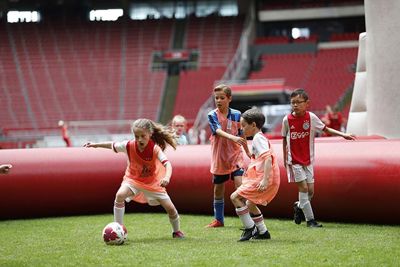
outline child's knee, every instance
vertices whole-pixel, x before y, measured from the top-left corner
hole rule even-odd
[[[115,202],[124,202],[127,196],[127,195],[122,192],[117,192],[116,196],[115,197]]]
[[[223,196],[221,197],[223,197],[224,193],[224,184],[215,184],[214,187],[214,196],[219,197]]]
[[[233,192],[230,196],[231,201],[236,208],[241,207],[245,205],[241,196],[235,192]]]
[[[299,192],[306,193],[310,192],[309,191],[308,185],[305,183],[298,183],[298,188]]]
[[[177,212],[177,211],[175,207],[171,201],[169,201],[167,202],[162,205],[165,210],[170,217],[178,213]]]
[[[168,217],[172,220],[174,220],[179,219],[179,215],[177,211],[175,209],[175,213],[172,214],[168,213]]]
[[[166,208],[167,215],[168,213],[169,218],[173,219],[177,219],[175,218],[179,217],[178,212],[175,207],[171,207],[167,209]]]
[[[233,192],[230,196],[230,199],[233,204],[236,205],[239,201],[240,203],[240,196],[235,192],[237,191]]]

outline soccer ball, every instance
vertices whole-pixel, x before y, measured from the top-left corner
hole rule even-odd
[[[116,222],[114,222],[107,224],[104,228],[102,234],[104,242],[108,245],[122,245],[126,239],[127,237],[127,232],[125,226],[120,224]]]
[[[128,232],[126,227],[124,226],[126,225],[122,225],[124,232],[124,241],[126,241],[128,237]]]

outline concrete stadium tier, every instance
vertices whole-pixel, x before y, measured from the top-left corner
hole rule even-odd
[[[0,219],[6,219],[108,213],[112,216],[114,196],[121,182],[126,165],[126,157],[122,154],[116,154],[110,150],[102,149],[72,148],[50,149],[0,150],[0,164],[11,163],[13,167],[8,175],[0,175],[1,200],[0,207]],[[391,140],[368,138],[362,138],[354,142],[333,138],[317,139],[316,150],[315,173],[316,179],[315,196],[312,202],[316,218],[323,221],[333,221],[392,224],[400,224],[400,216],[397,206],[400,201],[400,140]],[[206,145],[178,147],[176,151],[168,150],[167,154],[173,166],[173,176],[167,189],[173,201],[181,214],[187,213],[212,215],[213,188],[209,171],[210,153],[210,146]],[[293,202],[297,199],[297,190],[295,184],[288,184],[282,160],[282,147],[281,140],[271,142],[280,163],[281,177],[281,186],[277,196],[270,205],[262,208],[265,218],[274,217],[291,218]],[[150,211],[159,211],[163,209],[131,202],[127,205],[127,212]],[[225,215],[235,215],[233,207],[230,202],[229,195],[233,190],[232,183],[227,183]]]

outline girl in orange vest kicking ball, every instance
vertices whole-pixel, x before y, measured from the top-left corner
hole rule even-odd
[[[132,131],[135,137],[134,140],[119,142],[88,143],[83,146],[87,147],[112,149],[117,153],[123,152],[127,154],[128,158],[128,165],[126,169],[122,184],[116,194],[114,206],[114,221],[123,224],[123,218],[125,211],[125,200],[129,201],[132,199],[140,203],[147,203],[152,206],[161,205],[167,212],[173,231],[172,238],[184,238],[184,234],[180,230],[180,217],[165,188],[169,184],[172,173],[172,166],[163,152],[168,144],[175,149],[177,144],[174,133],[162,125],[154,122],[148,119],[138,119],[132,123]]]

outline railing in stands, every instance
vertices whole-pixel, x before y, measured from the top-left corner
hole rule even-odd
[[[250,66],[249,51],[249,45],[252,44],[255,34],[255,24],[256,18],[254,1],[253,0],[249,6],[247,15],[245,20],[244,27],[238,47],[235,53],[222,78],[222,80],[226,81],[233,80],[239,80],[244,79],[244,75],[248,70]],[[199,135],[207,126],[208,122],[205,118],[207,117],[208,112],[212,110],[214,106],[214,102],[212,97],[209,97],[205,102],[200,108],[193,125],[192,129],[195,135]]]

